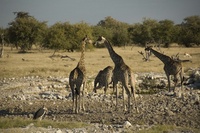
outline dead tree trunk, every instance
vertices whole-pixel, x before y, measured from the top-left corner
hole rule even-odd
[[[1,34],[2,44],[2,48],[0,50],[0,58],[3,58],[4,50],[4,36],[5,35]]]

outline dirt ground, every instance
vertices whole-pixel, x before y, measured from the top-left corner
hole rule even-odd
[[[55,84],[58,83],[60,84],[57,79],[52,82],[52,79],[45,82],[44,79],[38,78],[32,79],[5,79],[1,80],[0,113],[0,117],[8,117],[12,118],[17,117],[21,117],[29,119],[32,119],[34,112],[38,109],[44,105],[48,108],[48,112],[44,119],[59,121],[68,121],[90,123],[97,123],[109,125],[123,125],[124,122],[129,121],[133,126],[140,125],[145,125],[149,126],[154,125],[172,125],[184,127],[195,128],[200,130],[200,111],[199,90],[186,90],[183,92],[178,92],[172,95],[165,91],[156,94],[148,95],[139,95],[136,102],[139,112],[137,113],[135,109],[135,104],[133,101],[132,104],[133,108],[131,113],[124,111],[122,105],[123,105],[121,93],[118,98],[119,102],[118,106],[118,110],[115,110],[115,97],[113,103],[111,99],[112,95],[106,95],[99,93],[87,92],[85,96],[85,110],[77,114],[72,113],[72,102],[70,94],[70,90],[65,88],[55,88]],[[54,84],[54,88],[50,87],[45,88],[44,86],[51,85]],[[43,82],[43,89],[41,86],[41,82]],[[34,80],[35,84],[32,85]],[[64,85],[66,83],[60,83]]]

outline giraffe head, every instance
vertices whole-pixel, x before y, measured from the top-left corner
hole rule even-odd
[[[145,46],[145,51],[149,51],[153,48],[151,46],[147,46],[146,48]]]
[[[150,55],[151,57],[151,51],[149,51],[153,48],[150,46],[146,46],[145,49],[145,56],[146,54],[145,60],[148,61],[149,61]]]
[[[87,36],[87,34],[82,40],[82,41],[87,42],[89,40]]]
[[[82,42],[86,43],[84,44],[89,44],[87,43],[92,44],[92,40],[89,38],[88,38],[87,34],[82,40]]]
[[[99,37],[95,43],[94,45],[97,46],[97,44],[103,44],[106,40],[103,36],[99,36]]]

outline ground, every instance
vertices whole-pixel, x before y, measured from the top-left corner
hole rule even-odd
[[[104,96],[102,91],[98,90],[96,94],[92,92],[93,86],[92,84],[97,73],[108,65],[113,66],[113,63],[108,53],[107,49],[96,49],[93,51],[86,51],[85,56],[85,63],[87,70],[88,83],[86,88],[85,103],[86,110],[77,114],[72,113],[72,107],[71,92],[68,83],[69,72],[75,68],[80,57],[80,52],[73,52],[69,53],[65,51],[61,51],[54,56],[51,56],[54,51],[48,50],[38,51],[37,49],[21,55],[17,50],[12,50],[8,47],[5,47],[4,57],[0,59],[0,118],[15,118],[32,119],[34,112],[44,105],[48,108],[48,112],[43,120],[77,122],[82,122],[90,125],[94,128],[84,128],[84,132],[111,132],[138,131],[141,129],[148,129],[158,125],[170,125],[179,127],[178,132],[200,132],[200,118],[199,89],[190,89],[184,88],[181,93],[177,87],[176,94],[171,94],[166,91],[166,89],[163,89],[157,93],[149,95],[139,94],[137,99],[137,103],[139,110],[137,114],[134,108],[135,104],[132,102],[133,108],[131,113],[124,112],[122,108],[122,98],[121,93],[118,98],[120,103],[118,106],[118,110],[115,110],[115,101],[111,102],[112,90],[110,88],[110,94]],[[162,73],[162,77],[166,77],[163,70],[163,63],[154,56],[153,55],[148,63],[144,61],[138,51],[144,51],[144,48],[135,46],[123,48],[114,47],[115,51],[122,56],[127,65],[132,69],[133,73],[140,75],[147,72],[149,76],[153,73]],[[181,59],[193,61],[189,62],[183,63],[184,70],[191,70],[199,68],[200,47],[192,48],[175,47],[177,48],[162,48],[161,50],[167,55],[171,56],[179,53]],[[128,122],[133,126],[127,129],[124,128],[124,124]],[[19,128],[23,131],[35,126],[31,124],[25,128]],[[62,129],[59,130],[50,128],[52,132],[58,131],[67,132]],[[143,80],[137,78],[137,84],[143,82]],[[0,129],[0,132],[7,132],[8,129]],[[189,53],[192,57],[185,57],[185,53]],[[62,56],[68,56],[74,59],[67,58],[63,59]],[[81,132],[74,129],[70,132]],[[39,128],[33,128],[35,133]],[[44,132],[49,132],[47,128]],[[146,87],[150,90],[155,88],[150,88]],[[12,130],[16,131],[16,129],[10,129]]]
[[[50,77],[46,79],[39,77],[25,77],[23,78],[18,78],[12,79],[8,78],[1,81],[1,85],[4,89],[1,90],[0,109],[0,117],[10,117],[8,118],[21,117],[27,119],[32,119],[34,112],[38,109],[44,105],[48,108],[48,112],[45,118],[46,120],[61,121],[81,122],[93,124],[99,124],[112,125],[112,127],[119,125],[123,125],[126,121],[130,122],[135,130],[138,125],[142,128],[148,128],[154,125],[173,125],[183,127],[187,127],[191,129],[190,132],[193,132],[192,129],[196,129],[200,131],[200,115],[199,90],[193,90],[192,93],[190,89],[180,93],[172,94],[164,90],[156,94],[147,95],[138,95],[137,99],[137,103],[139,110],[138,114],[134,108],[135,106],[134,102],[132,102],[133,108],[131,113],[124,111],[122,107],[122,98],[121,94],[118,98],[120,102],[118,106],[118,110],[115,110],[115,102],[111,100],[111,94],[105,95],[101,92],[99,93],[87,92],[85,98],[85,104],[86,110],[79,113],[78,114],[72,113],[72,103],[70,91],[68,87],[64,87],[68,79],[60,78]]]

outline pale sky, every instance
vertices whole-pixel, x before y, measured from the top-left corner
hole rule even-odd
[[[185,17],[196,15],[200,15],[200,0],[0,0],[0,27],[4,28],[8,27],[8,23],[14,20],[15,16],[12,12],[21,12],[19,11],[28,12],[30,16],[34,16],[37,20],[42,21],[48,21],[47,25],[52,25],[58,22],[69,22],[72,24],[77,23],[83,21],[91,25],[95,25],[101,20],[105,19],[105,17],[110,16],[119,21],[125,22],[131,24],[143,21],[143,18],[149,18],[154,19],[159,21],[161,20],[168,19],[173,21],[177,24],[181,23]]]

